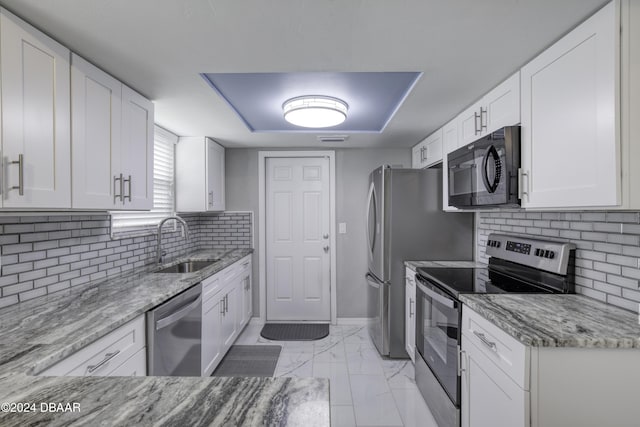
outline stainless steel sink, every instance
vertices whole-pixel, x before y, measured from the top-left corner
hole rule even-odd
[[[156,272],[158,273],[188,273],[197,271],[202,269],[220,260],[218,259],[212,259],[210,260],[195,260],[182,262],[169,267],[163,269]]]

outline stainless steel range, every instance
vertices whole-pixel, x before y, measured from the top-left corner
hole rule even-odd
[[[416,318],[416,339],[415,372],[417,385],[440,427],[460,426],[460,377],[459,366],[462,310],[458,295],[466,293],[574,293],[574,273],[575,245],[568,243],[540,240],[500,234],[490,234],[487,241],[486,253],[491,256],[487,268],[418,268],[416,276],[417,291]]]

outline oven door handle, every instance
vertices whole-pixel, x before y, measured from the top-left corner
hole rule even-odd
[[[427,295],[431,298],[444,306],[448,308],[455,309],[456,307],[456,301],[450,298],[437,293],[433,290],[428,288],[421,283],[420,279],[415,283],[420,291]]]
[[[387,284],[383,282],[381,282],[370,273],[366,273],[365,278],[367,282],[368,285],[378,290],[381,286]]]

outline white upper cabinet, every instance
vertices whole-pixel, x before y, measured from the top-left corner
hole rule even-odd
[[[225,188],[224,169],[225,155],[224,148],[211,139],[204,137],[184,137],[179,139],[176,149],[176,210],[185,212],[223,211],[225,207]]]
[[[420,169],[434,165],[442,160],[443,148],[442,129],[439,129],[430,135],[421,142],[412,148],[412,167]]]
[[[488,93],[480,100],[462,112],[458,117],[459,132],[458,147],[468,144],[492,132],[505,126],[517,125],[520,121],[520,71],[514,74]],[[452,151],[450,146],[446,148]]]
[[[153,103],[128,87],[123,85],[122,90],[122,150],[123,156],[121,157],[123,178],[123,186],[126,209],[153,209],[153,201],[154,115],[154,108]]]
[[[69,65],[70,51],[2,8],[0,19],[0,70],[2,89],[1,99],[2,109],[2,183],[2,208],[71,208],[70,104]]]
[[[72,94],[72,128],[73,208],[94,209],[98,208],[111,209],[117,204],[121,189],[120,180],[122,84],[117,80],[73,53],[71,70]]]
[[[73,208],[86,209],[152,209],[153,203],[153,104],[149,101],[106,73],[73,53],[71,72],[72,114]]]
[[[620,179],[620,151],[618,133],[619,102],[617,95],[619,88],[620,16],[614,1],[576,28],[522,68],[522,127],[521,131],[522,173],[522,206],[529,208],[616,206],[621,202]]]

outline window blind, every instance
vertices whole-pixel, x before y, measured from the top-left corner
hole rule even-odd
[[[153,208],[149,211],[111,211],[111,234],[113,238],[119,238],[153,233],[161,220],[175,214],[174,183],[175,145],[179,137],[155,125],[154,138]]]

